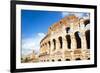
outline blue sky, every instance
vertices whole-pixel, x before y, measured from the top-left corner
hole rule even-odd
[[[33,10],[35,11],[31,10],[22,10],[21,13],[21,25],[22,31],[21,29],[22,37],[22,54],[25,53],[23,54],[27,53],[25,54],[32,52],[30,51],[35,50],[36,54],[39,50],[39,43],[41,40],[46,34],[48,30],[48,29],[51,25],[52,24],[58,21],[62,18],[62,13],[61,12],[47,11],[37,11]]]
[[[56,12],[50,11],[52,12],[48,11],[38,11],[26,10],[22,10],[22,16],[21,14],[22,20],[22,36],[26,38],[27,37],[31,36],[32,34],[34,37],[36,33],[42,32],[46,33],[48,29],[49,26],[50,28],[50,25],[58,21],[62,18],[62,13],[60,12]]]
[[[33,49],[37,54],[39,51],[40,46],[39,44],[41,40],[46,34],[48,30],[49,27],[53,24],[58,21],[62,18],[71,14],[75,14],[76,16],[80,17],[80,18],[85,16],[89,16],[89,14],[87,13],[80,13],[66,12],[62,12],[48,11],[43,11],[29,10],[21,10],[21,26],[22,30],[21,28],[22,38],[22,54],[26,54],[32,52]]]

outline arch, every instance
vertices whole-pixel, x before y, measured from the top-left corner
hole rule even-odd
[[[61,61],[61,59],[58,59],[58,61]]]
[[[49,47],[50,49],[51,45],[50,40],[49,42],[48,40]]]
[[[89,60],[90,60],[90,58],[86,59]]]
[[[72,48],[71,47],[71,39],[70,35],[66,35],[66,38],[68,49]]]
[[[40,47],[42,48],[42,44]]]
[[[74,60],[81,60],[81,58],[77,58]]]
[[[76,49],[81,48],[81,39],[79,35],[80,35],[78,31],[74,33],[76,41],[77,47],[78,48]]]
[[[56,60],[52,59],[52,63],[53,62]]]
[[[43,45],[44,47],[44,44]]]
[[[70,61],[70,59],[66,59],[66,61]]]
[[[54,51],[56,48],[56,41],[57,40],[53,39]]]
[[[90,22],[89,18],[88,20],[85,20],[84,22],[85,26],[90,23]]]
[[[47,43],[45,43],[45,46],[47,46]]]
[[[63,42],[62,41],[62,37],[61,36],[57,39],[59,39],[60,47],[61,48],[62,48]]]
[[[87,46],[87,49],[90,49],[90,30],[87,30],[85,33]]]
[[[66,32],[67,34],[70,29],[70,27],[68,27],[66,28]]]
[[[48,58],[47,63],[49,60]]]

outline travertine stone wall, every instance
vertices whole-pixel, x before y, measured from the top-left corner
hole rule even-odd
[[[52,62],[57,61],[63,61],[78,60],[89,60],[90,58],[90,48],[91,47],[87,48],[88,44],[87,46],[87,41],[85,40],[90,39],[90,27],[89,29],[90,24],[89,23],[85,23],[85,21],[89,21],[89,19],[80,18],[74,15],[69,15],[71,16],[67,16],[62,19],[58,22],[49,27],[47,34],[41,41],[40,44],[40,48],[39,59],[41,62],[52,61]],[[66,38],[67,34],[69,37]],[[88,31],[88,34],[85,33]],[[89,43],[89,40],[88,41]]]

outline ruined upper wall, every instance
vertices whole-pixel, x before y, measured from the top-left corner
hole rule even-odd
[[[51,31],[57,31],[55,30],[59,29],[64,26],[67,27],[68,27],[70,23],[75,23],[73,24],[78,25],[79,21],[79,18],[78,17],[74,15],[69,15],[71,16],[67,16],[62,19],[58,22],[54,23],[53,25],[49,27],[48,31],[49,35]]]

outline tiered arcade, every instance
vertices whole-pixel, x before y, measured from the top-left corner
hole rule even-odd
[[[39,59],[41,62],[45,62],[52,61],[52,62],[57,61],[64,61],[79,60],[90,60],[90,27],[89,29],[90,24],[88,23],[90,23],[90,19],[88,18],[80,18],[74,15],[69,15],[71,16],[67,16],[62,19],[58,22],[49,27],[47,34],[41,41],[40,44],[40,48]]]

